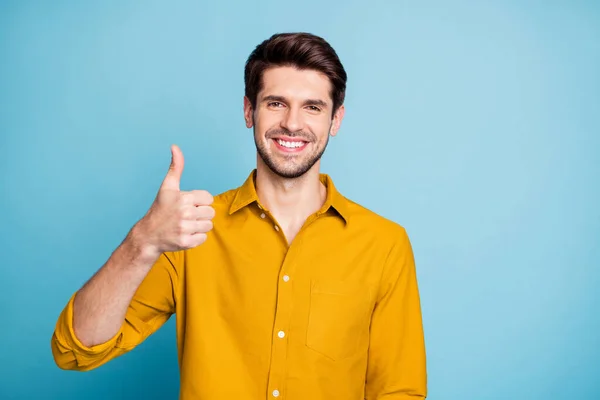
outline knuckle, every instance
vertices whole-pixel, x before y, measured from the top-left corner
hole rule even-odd
[[[178,204],[180,205],[184,205],[189,203],[190,201],[190,197],[191,197],[190,193],[185,192],[181,192],[178,197]]]
[[[180,243],[182,248],[187,249],[191,247],[190,242],[189,236],[182,236],[179,240]]]
[[[180,236],[177,241],[177,244],[179,248],[184,249],[188,247],[188,245],[187,240],[185,236]]]
[[[187,208],[180,211],[180,218],[184,220],[186,220],[191,219],[192,215],[191,211]]]

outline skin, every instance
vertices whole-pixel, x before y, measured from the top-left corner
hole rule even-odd
[[[171,164],[154,201],[146,215],[132,227],[125,239],[108,260],[86,284],[76,293],[73,311],[73,327],[75,334],[82,344],[90,346],[106,342],[116,334],[124,321],[127,309],[137,289],[162,252],[188,249],[200,245],[207,240],[207,234],[213,227],[212,222],[215,212],[211,206],[213,199],[211,194],[202,190],[197,190],[186,192],[180,190],[180,182],[184,164],[184,158],[180,149],[174,144],[171,149],[172,155]]]
[[[335,136],[340,128],[345,111],[344,105],[340,106],[333,115],[333,101],[331,97],[331,83],[325,75],[313,70],[300,70],[293,67],[275,67],[263,72],[263,89],[257,94],[256,107],[252,107],[250,99],[244,98],[244,112],[247,128],[253,128],[255,142],[257,149],[257,172],[256,183],[257,193],[261,202],[271,212],[282,228],[289,243],[293,240],[308,216],[319,210],[326,198],[326,189],[319,179],[321,157],[328,143],[329,136]],[[300,152],[289,153],[281,150],[275,141],[276,137],[290,141],[302,139],[308,143]]]
[[[253,128],[255,143],[257,147],[257,167],[256,188],[261,203],[272,212],[290,244],[308,216],[320,209],[326,199],[326,189],[319,180],[320,159],[327,145],[329,137],[337,134],[344,115],[343,105],[332,115],[331,85],[327,77],[316,71],[300,70],[290,67],[275,67],[264,72],[262,90],[258,93],[256,107],[244,98],[244,113],[247,128]],[[101,268],[77,293],[75,298],[73,323],[75,334],[82,344],[90,346],[106,342],[118,332],[124,321],[129,304],[142,281],[163,252],[183,250],[199,246],[207,240],[215,213],[212,207],[213,196],[204,190],[180,191],[180,181],[184,166],[184,156],[179,148],[173,144],[171,164],[152,205],[144,217],[133,226],[125,239]],[[274,137],[292,141],[302,139],[306,144],[300,151],[289,152],[278,146]]]

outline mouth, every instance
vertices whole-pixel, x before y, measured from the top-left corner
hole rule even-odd
[[[287,138],[277,137],[272,139],[275,144],[276,148],[284,152],[289,153],[294,153],[301,152],[308,144],[308,142],[298,138]]]

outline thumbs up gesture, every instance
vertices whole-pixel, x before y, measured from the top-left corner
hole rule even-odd
[[[138,223],[143,241],[154,253],[158,254],[168,251],[177,251],[195,247],[205,242],[207,238],[207,234],[213,227],[212,219],[215,215],[215,211],[212,206],[213,198],[209,192],[202,190],[195,190],[186,192],[180,190],[180,183],[184,165],[184,157],[178,146],[174,145],[171,148],[172,155],[171,164],[154,201],[148,212]]]

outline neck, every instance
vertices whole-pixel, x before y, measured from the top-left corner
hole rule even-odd
[[[301,226],[308,217],[320,209],[326,200],[326,187],[320,182],[318,162],[306,173],[300,177],[291,179],[281,177],[275,174],[260,160],[257,165],[256,184],[256,191],[261,203],[271,212],[281,225],[288,226]]]

